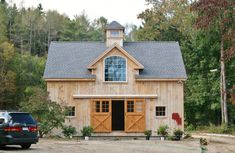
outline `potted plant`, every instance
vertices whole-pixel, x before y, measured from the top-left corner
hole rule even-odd
[[[145,130],[144,133],[146,136],[146,140],[150,140],[150,136],[152,135],[152,130]]]
[[[184,132],[180,129],[176,129],[175,131],[174,129],[174,134],[175,140],[180,140],[181,139]]]
[[[76,128],[70,125],[68,126],[64,125],[62,128],[63,132],[62,130],[63,135],[67,138],[73,138],[71,137],[77,133]]]
[[[81,131],[82,134],[85,140],[89,140],[89,138],[93,132],[93,128],[90,126],[84,126],[82,130]]]
[[[157,132],[161,137],[160,138],[161,140],[165,140],[165,138],[168,134],[168,126],[166,125],[162,125],[164,126],[160,126]]]

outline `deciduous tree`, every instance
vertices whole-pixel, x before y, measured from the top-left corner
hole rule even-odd
[[[0,108],[2,109],[6,109],[11,108],[12,105],[14,108],[14,97],[16,90],[16,84],[15,86],[16,80],[16,74],[13,70],[13,59],[15,54],[13,45],[7,42],[3,42],[5,43],[0,44],[0,87]]]
[[[52,102],[48,97],[48,93],[44,90],[40,88],[36,87],[30,88],[32,87],[28,87],[25,91],[27,93],[25,93],[27,97],[21,104],[21,109],[24,111],[31,113],[36,120],[39,124],[39,131],[40,137],[41,137],[50,132],[55,128],[57,128],[62,127],[64,120],[65,114],[61,106],[55,102]]]
[[[234,14],[235,2],[231,0],[200,0],[195,2],[192,6],[193,10],[198,12],[198,17],[196,21],[196,26],[199,28],[206,29],[214,27],[218,28],[220,37],[220,54],[221,84],[221,105],[222,119],[222,123],[228,123],[227,102],[226,78],[225,67],[225,60],[228,59],[232,58],[233,55],[235,51],[235,45],[234,40],[235,34],[234,23],[235,25]]]

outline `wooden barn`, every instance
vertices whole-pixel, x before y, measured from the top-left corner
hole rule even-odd
[[[178,42],[147,41],[139,42],[124,42],[124,27],[114,20],[105,28],[106,36],[105,42],[52,42],[50,46],[44,75],[51,100],[70,108],[66,119],[66,123],[76,127],[78,132],[83,126],[90,125],[93,127],[96,134],[101,135],[111,135],[115,133],[122,135],[141,134],[146,130],[152,130],[154,136],[159,126],[163,125],[167,125],[172,129],[184,129],[184,82],[187,77],[180,49]]]

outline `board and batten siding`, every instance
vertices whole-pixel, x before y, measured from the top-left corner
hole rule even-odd
[[[67,123],[77,128],[79,132],[81,128],[86,125],[90,125],[90,109],[90,103],[91,99],[80,99],[74,98],[74,95],[137,95],[157,95],[157,98],[149,98],[145,99],[146,104],[145,105],[146,129],[149,129],[153,131],[153,135],[157,135],[156,131],[160,125],[168,125],[172,129],[179,128],[183,129],[184,121],[183,107],[184,97],[183,83],[178,81],[135,81],[135,75],[139,73],[135,68],[137,65],[117,49],[115,47],[112,51],[107,54],[104,58],[109,56],[116,55],[121,56],[127,59],[127,82],[117,83],[110,83],[104,82],[104,69],[103,58],[95,64],[96,69],[92,70],[92,74],[96,75],[95,81],[47,81],[47,89],[49,93],[51,100],[56,102],[64,106],[76,106],[76,117],[71,117],[66,119],[66,125]],[[166,117],[155,117],[155,106],[166,106]],[[182,120],[182,125],[177,125],[176,121],[172,119],[172,113],[178,113]]]

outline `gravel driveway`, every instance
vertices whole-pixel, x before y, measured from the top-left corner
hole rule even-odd
[[[117,140],[119,141],[111,140],[97,140],[83,141],[69,140],[71,141],[66,140],[44,139],[40,139],[39,143],[35,145],[32,145],[31,149],[27,150],[24,150],[17,146],[9,146],[0,151],[0,153],[57,153],[157,153],[196,153],[200,153],[201,151],[198,140],[177,141],[167,141],[153,140],[149,141],[141,140]],[[229,151],[231,153],[233,148],[227,149],[223,149],[225,144],[220,144],[220,147],[215,147],[219,145],[217,144],[214,145],[210,144],[209,146],[210,150],[208,152],[221,152]]]

